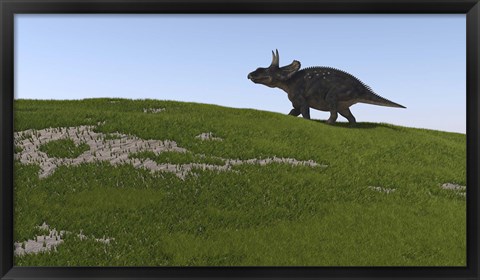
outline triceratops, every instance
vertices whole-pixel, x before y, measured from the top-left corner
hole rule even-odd
[[[306,119],[310,119],[310,108],[330,112],[330,117],[327,121],[328,124],[333,124],[338,117],[338,113],[346,118],[351,125],[356,123],[355,118],[350,111],[349,107],[357,103],[364,103],[390,107],[407,108],[384,98],[374,93],[371,88],[349,73],[330,67],[311,67],[300,70],[301,65],[299,61],[294,60],[290,65],[279,67],[279,58],[278,49],[275,53],[271,52],[273,57],[271,64],[268,68],[259,68],[248,74],[248,78],[255,83],[262,84],[272,88],[276,87],[285,91],[288,95],[289,100],[292,102],[293,108],[288,115],[298,116],[301,114]]]

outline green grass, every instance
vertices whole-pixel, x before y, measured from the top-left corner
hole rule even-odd
[[[360,123],[353,129],[342,123],[331,126],[319,121],[309,121],[280,114],[254,110],[226,108],[212,105],[153,100],[87,99],[78,101],[15,100],[15,131],[96,124],[103,121],[95,130],[106,134],[125,133],[144,139],[171,140],[189,151],[185,153],[140,153],[130,156],[153,159],[158,162],[224,164],[222,159],[242,159],[276,157],[288,157],[300,160],[313,160],[329,167],[323,168],[280,164],[235,166],[231,172],[204,171],[200,170],[182,180],[170,173],[152,172],[127,165],[113,166],[105,162],[58,167],[50,177],[38,179],[38,165],[25,165],[15,162],[14,199],[14,239],[19,242],[33,238],[44,221],[56,229],[70,231],[56,252],[15,257],[15,265],[22,266],[204,266],[310,265],[319,266],[466,266],[466,217],[465,198],[454,191],[441,189],[440,185],[448,182],[466,185],[466,135],[372,123]],[[194,136],[209,131],[224,141],[201,141]],[[49,154],[74,149],[70,142],[68,149],[57,143],[57,147],[51,147]],[[103,236],[116,238],[108,246],[92,240]],[[166,108],[160,114],[145,114],[142,108]],[[376,186],[396,190],[388,194],[373,190],[368,186]],[[81,231],[90,238],[82,241],[75,235]]]
[[[46,153],[49,157],[64,158],[76,158],[84,152],[90,149],[89,145],[83,143],[76,145],[73,140],[69,139],[61,139],[59,140],[51,141],[39,147],[39,150]]]

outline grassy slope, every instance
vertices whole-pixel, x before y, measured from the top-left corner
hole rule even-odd
[[[107,133],[118,131],[146,139],[173,140],[194,154],[244,159],[277,156],[316,161],[330,166],[326,169],[275,164],[261,167],[250,165],[234,167],[241,172],[220,173],[209,171],[199,171],[200,177],[189,176],[184,182],[167,173],[151,175],[149,171],[135,169],[128,165],[114,168],[107,163],[58,168],[52,176],[38,180],[38,166],[15,164],[15,241],[34,237],[35,226],[46,222],[55,228],[97,237],[107,236],[116,238],[112,244],[104,245],[91,240],[82,241],[70,234],[55,253],[34,255],[16,258],[16,265],[110,265],[114,266],[163,265],[271,265],[405,266],[415,265],[463,266],[466,262],[465,198],[439,187],[443,182],[466,184],[465,135],[379,124],[365,123],[351,129],[342,124],[333,126],[274,113],[226,108],[217,106],[152,100],[133,101],[129,100],[92,99],[79,101],[15,101],[15,130],[85,125],[105,121],[97,130]],[[194,137],[202,132],[212,132],[224,141],[200,141]],[[393,193],[387,194],[371,190],[368,185],[396,189]],[[163,113],[149,114],[143,113],[143,108],[167,108]]]

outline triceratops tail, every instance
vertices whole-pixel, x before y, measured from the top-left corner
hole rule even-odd
[[[363,103],[376,105],[383,106],[399,108],[406,108],[406,107],[391,101],[371,92],[368,92],[368,93],[364,95],[359,98],[359,102]]]

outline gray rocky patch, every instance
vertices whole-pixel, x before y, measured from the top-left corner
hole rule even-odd
[[[111,241],[115,240],[115,238],[110,238],[103,236],[103,238],[95,238],[95,241],[105,244],[110,244]]]
[[[369,189],[379,192],[385,193],[387,194],[392,193],[396,191],[396,189],[384,188],[385,187],[372,186],[368,186]]]
[[[296,166],[327,167],[312,160],[302,161],[291,158],[280,158],[276,157],[260,159],[249,159],[243,160],[218,158],[224,161],[224,165],[219,165],[200,163],[174,164],[168,163],[158,163],[149,158],[141,159],[130,155],[146,151],[158,155],[163,152],[173,152],[186,153],[187,149],[177,146],[176,142],[169,140],[145,140],[134,136],[117,133],[105,134],[93,131],[94,126],[80,126],[64,128],[50,128],[39,130],[31,129],[14,133],[14,141],[17,148],[14,158],[24,164],[35,164],[40,165],[39,178],[44,178],[49,176],[60,166],[64,165],[69,166],[106,161],[113,165],[129,164],[136,168],[140,168],[156,172],[169,172],[184,180],[187,175],[192,174],[194,169],[221,171],[230,171],[233,166],[244,164],[253,164],[264,165],[274,163],[281,163]],[[39,150],[41,145],[60,139],[71,139],[77,145],[84,143],[91,148],[75,158],[54,158]],[[218,140],[222,138],[215,137],[210,133],[204,133],[196,137],[203,139]],[[115,139],[111,139],[113,135]]]
[[[145,151],[150,151],[157,155],[164,151],[185,152],[186,150],[178,147],[174,141],[144,140],[133,136],[117,133],[113,133],[110,135],[116,135],[119,139],[107,139],[105,134],[92,131],[94,126],[78,126],[80,127],[57,128],[50,128],[39,130],[28,130],[14,133],[14,141],[16,146],[22,148],[19,152],[15,154],[14,158],[24,164],[37,164],[40,166],[39,177],[44,178],[52,174],[58,166],[65,165],[78,165],[84,163],[91,163],[101,161],[109,161],[112,165],[125,164],[131,164],[148,168],[146,164],[137,159],[129,159],[129,153],[135,153]],[[59,140],[62,139],[72,139],[76,145],[83,143],[89,145],[90,149],[75,158],[51,158],[45,153],[39,150],[40,146],[51,141]]]
[[[81,240],[87,240],[91,239],[97,242],[105,244],[110,244],[111,241],[115,240],[115,238],[107,237],[103,236],[103,238],[97,238],[94,236],[90,237],[90,238],[84,234],[82,229],[76,236]]]
[[[66,233],[71,233],[68,231],[63,230],[59,231],[55,229],[50,229],[50,226],[44,222],[41,226],[36,227],[40,229],[49,231],[48,235],[42,235],[36,236],[33,240],[29,240],[21,242],[14,242],[14,254],[17,256],[21,256],[27,254],[36,254],[41,252],[45,252],[53,250],[55,251],[57,246],[64,242],[63,237]],[[103,236],[103,238],[97,238],[93,236],[94,241],[108,245],[112,241],[116,238],[107,237]],[[89,238],[80,231],[76,236],[81,240],[88,240]]]
[[[145,113],[159,113],[166,110],[164,109],[166,108],[144,108],[143,111]]]
[[[295,166],[299,165],[315,167],[327,167],[327,165],[323,165],[319,164],[312,160],[305,161],[301,161],[291,158],[282,158],[274,157],[272,158],[259,159],[253,158],[255,159],[241,160],[226,160],[227,165],[253,164],[264,165],[270,164],[273,163],[284,163],[289,164]]]
[[[206,140],[215,141],[223,141],[223,139],[218,137],[215,137],[212,132],[205,132],[207,133],[202,133],[194,137],[204,141]]]
[[[440,186],[442,189],[454,191],[458,196],[466,197],[466,186],[458,185],[460,184],[450,183],[445,183]]]
[[[21,242],[14,242],[14,255],[21,256],[27,254],[35,254],[52,250],[55,250],[56,246],[57,246],[64,242],[62,238],[66,231],[58,231],[55,229],[50,229],[46,223],[41,224],[43,225],[36,227],[43,230],[48,230],[49,234],[36,236],[33,240],[29,240]]]
[[[49,228],[50,228],[48,224],[47,225],[45,221],[41,226],[37,226],[38,229],[45,230],[49,230]]]
[[[441,185],[441,188],[444,189],[449,190],[464,191],[466,190],[466,186],[458,185],[460,184],[449,183],[445,183]]]
[[[77,234],[77,237],[81,240],[85,240],[89,238],[87,236],[83,234],[83,230],[81,230],[80,233]]]

